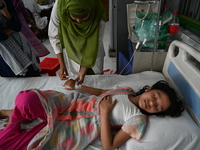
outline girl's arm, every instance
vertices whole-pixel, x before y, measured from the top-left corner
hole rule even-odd
[[[100,94],[107,92],[105,91],[109,91],[107,90],[99,89],[86,86],[82,85],[77,85],[77,83],[75,83],[76,81],[72,79],[68,80],[67,80],[64,85],[65,86],[67,87],[64,89],[70,90],[74,90],[76,89],[81,90],[92,95],[96,95],[97,96],[102,95]]]
[[[111,131],[110,123],[109,118],[110,113],[114,107],[117,101],[111,102],[111,98],[112,97],[108,96],[101,101],[100,105],[101,123],[101,136],[102,146],[104,150],[111,150],[116,148],[120,146],[126,142],[127,140],[131,138],[130,136],[121,129],[115,134],[113,135]]]
[[[98,96],[108,91],[108,90],[99,89],[85,86],[81,86],[79,90],[81,90],[88,93],[92,95],[94,95]]]

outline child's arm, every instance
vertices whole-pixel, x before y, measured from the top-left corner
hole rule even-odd
[[[104,150],[109,150],[117,148],[123,144],[129,139],[131,138],[130,136],[121,129],[115,134],[113,135],[111,131],[110,123],[109,118],[110,113],[114,107],[117,101],[116,99],[114,102],[111,102],[111,100],[110,96],[107,96],[101,101],[100,106],[101,124],[101,136],[102,146]]]
[[[68,80],[67,80],[64,85],[64,86],[68,86],[64,89],[71,90],[73,90],[78,89],[76,90],[81,90],[88,93],[92,95],[96,95],[97,96],[102,95],[100,94],[107,92],[105,91],[109,91],[107,90],[99,89],[86,86],[80,85],[76,85],[78,84],[74,82],[76,81],[72,79]]]

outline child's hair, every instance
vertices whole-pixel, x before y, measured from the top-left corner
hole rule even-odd
[[[163,117],[167,115],[167,116],[176,117],[180,116],[181,114],[184,110],[183,104],[181,100],[179,100],[176,93],[174,89],[170,87],[166,81],[162,80],[161,80],[157,82],[153,85],[151,90],[155,89],[156,90],[160,90],[166,93],[168,96],[171,103],[170,109],[169,107],[166,111],[165,111],[157,113],[149,113],[141,109],[141,112],[145,114],[146,115],[152,115],[161,116]],[[138,95],[140,95],[145,92],[146,89],[150,87],[147,85],[145,86],[136,93],[136,97]]]

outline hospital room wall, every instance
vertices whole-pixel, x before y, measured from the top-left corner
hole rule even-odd
[[[167,5],[174,11],[177,11],[178,9],[178,5],[179,7],[180,0],[166,0],[165,3]]]

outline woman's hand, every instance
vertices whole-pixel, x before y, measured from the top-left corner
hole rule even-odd
[[[78,74],[78,78],[77,76],[76,81],[79,83],[77,84],[82,84],[84,80],[85,76],[85,75],[87,72],[88,68],[81,66],[80,70]]]
[[[66,77],[68,73],[67,72],[66,66],[64,65],[60,65],[60,68],[58,74],[61,80],[67,80],[69,78]]]
[[[60,53],[56,54],[56,55],[58,59],[60,64],[60,68],[58,74],[61,80],[66,80],[69,78],[65,76],[69,75],[68,74],[65,64],[64,60],[63,53]]]
[[[25,18],[27,23],[30,24],[34,31],[39,31],[39,29],[34,21],[34,19],[33,21],[31,17],[27,17]]]
[[[63,86],[64,86],[66,90],[75,90],[75,80],[71,79],[70,79],[66,81]]]
[[[105,97],[104,97],[100,104],[100,114],[103,115],[108,115],[112,110],[117,102],[117,99],[115,99],[112,103],[111,98],[111,96],[110,95]]]

